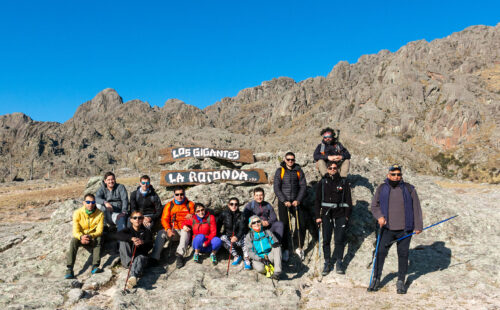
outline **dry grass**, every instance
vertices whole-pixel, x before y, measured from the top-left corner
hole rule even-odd
[[[495,185],[487,184],[467,183],[461,183],[449,181],[435,181],[436,184],[443,188],[454,189],[493,189],[491,188],[496,186]]]

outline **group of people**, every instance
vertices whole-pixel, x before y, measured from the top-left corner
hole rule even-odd
[[[338,274],[345,274],[343,263],[347,229],[353,210],[351,190],[347,177],[350,166],[350,153],[336,138],[334,129],[326,128],[321,131],[322,141],[314,152],[314,159],[322,177],[316,185],[313,210],[304,205],[307,189],[306,177],[292,152],[286,153],[283,161],[274,176],[273,188],[278,201],[278,218],[272,205],[265,201],[264,188],[258,187],[253,190],[253,199],[240,210],[240,200],[235,197],[229,198],[226,208],[216,217],[201,203],[196,203],[187,199],[184,187],[178,186],[173,187],[173,198],[163,206],[147,175],[141,176],[139,185],[129,198],[124,186],[116,183],[115,175],[111,172],[105,173],[102,185],[95,195],[85,194],[83,206],[73,213],[73,236],[67,258],[66,278],[74,278],[74,265],[77,251],[80,245],[93,253],[91,274],[100,272],[100,256],[104,227],[109,227],[105,238],[118,240],[120,259],[123,266],[130,269],[130,276],[127,283],[128,287],[134,287],[147,266],[159,264],[163,249],[168,240],[171,254],[174,242],[178,242],[175,252],[176,268],[183,268],[189,244],[193,249],[193,261],[201,264],[205,252],[213,265],[217,265],[217,252],[222,246],[228,250],[233,266],[242,264],[245,270],[253,270],[278,280],[282,272],[282,261],[287,261],[294,252],[303,261],[306,230],[305,219],[312,218],[316,224],[312,228],[321,229],[324,263],[322,274],[326,275],[335,269]],[[417,193],[413,186],[403,181],[401,165],[392,165],[383,184],[378,187],[371,203],[372,214],[380,227],[381,240],[374,269],[374,280],[367,290],[374,291],[379,289],[383,265],[392,241],[414,231],[418,234],[423,230],[422,213]],[[407,272],[410,237],[397,242],[398,268],[397,293],[406,293],[404,282]],[[294,243],[293,225],[297,228],[297,248]],[[334,248],[332,253],[331,246],[332,235],[334,240]]]

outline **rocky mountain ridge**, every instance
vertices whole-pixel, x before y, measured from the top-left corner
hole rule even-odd
[[[264,82],[259,86],[242,90],[236,97],[226,98],[202,110],[175,99],[169,99],[163,107],[153,107],[139,100],[123,101],[116,91],[107,88],[78,108],[73,118],[62,124],[50,122],[37,122],[20,113],[0,116],[0,180],[93,175],[116,168],[158,171],[157,150],[162,147],[189,145],[250,148],[257,152],[282,152],[290,150],[312,154],[315,146],[320,140],[319,129],[328,126],[341,129],[341,140],[354,156],[379,158],[387,162],[399,162],[420,172],[485,182],[496,183],[500,181],[500,69],[500,23],[496,26],[473,26],[444,38],[427,42],[422,40],[409,43],[393,53],[383,50],[376,54],[363,56],[354,64],[339,62],[326,77],[310,78],[299,82],[283,77]]]

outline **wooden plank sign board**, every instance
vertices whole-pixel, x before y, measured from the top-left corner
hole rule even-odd
[[[194,146],[190,147],[173,147],[159,150],[160,159],[159,163],[162,164],[169,163],[178,160],[189,158],[207,158],[211,157],[231,161],[246,163],[253,163],[254,159],[253,152],[248,149],[218,149],[206,147],[201,147]]]
[[[261,169],[250,169],[246,170],[238,169],[223,169],[219,170],[207,169],[196,169],[194,170],[169,170],[161,171],[161,177],[160,186],[166,186],[200,184],[206,184],[221,181],[237,181],[255,183],[267,183],[267,178],[265,172]]]

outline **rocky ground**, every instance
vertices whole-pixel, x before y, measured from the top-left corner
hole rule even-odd
[[[70,199],[44,206],[46,217],[33,220],[26,218],[15,221],[5,221],[12,214],[26,212],[23,208],[11,208],[9,212],[4,212],[0,232],[0,307],[10,309],[188,309],[241,309],[270,307],[278,309],[298,309],[357,308],[377,307],[385,309],[407,307],[415,308],[484,309],[500,309],[499,268],[500,252],[497,247],[500,243],[499,222],[500,187],[496,185],[461,183],[436,177],[419,175],[405,169],[405,179],[415,185],[422,202],[425,226],[454,215],[459,217],[426,231],[412,240],[407,295],[396,295],[395,288],[397,265],[396,251],[392,248],[385,265],[382,290],[375,293],[366,292],[371,270],[369,266],[375,238],[375,225],[369,212],[369,203],[374,190],[382,181],[386,172],[385,166],[376,159],[354,158],[349,179],[353,186],[354,208],[346,254],[346,275],[330,274],[324,277],[318,276],[323,261],[318,259],[316,245],[309,242],[305,261],[301,262],[294,256],[285,268],[287,277],[276,283],[254,272],[243,271],[241,266],[231,268],[226,278],[227,254],[221,250],[218,265],[213,267],[207,259],[200,266],[190,261],[182,269],[175,269],[172,257],[168,257],[169,248],[164,249],[161,266],[149,268],[147,275],[140,279],[137,288],[126,294],[122,293],[127,271],[118,264],[117,256],[109,247],[101,261],[104,273],[91,276],[86,251],[80,251],[75,269],[77,280],[63,280],[65,255],[71,235],[71,218],[73,210],[81,206],[81,192]],[[223,207],[226,199],[234,195],[248,202],[255,185],[222,183],[191,187],[187,192],[189,198],[206,204],[216,211]],[[260,161],[242,168],[256,167],[265,169],[271,179],[280,160],[277,155],[263,153],[255,155]],[[208,159],[177,162],[168,168],[218,167],[223,163]],[[309,184],[319,180],[312,163],[305,154],[297,154],[298,162],[302,164]],[[85,190],[95,191],[99,179],[90,179]],[[272,185],[264,185],[267,195],[266,200],[273,202]],[[170,193],[163,189],[158,189],[164,203],[169,199]],[[129,192],[135,188],[133,182],[125,183]],[[158,175],[154,174],[153,184],[158,184]],[[310,189],[309,202],[314,197]],[[3,190],[0,199],[8,194]]]

